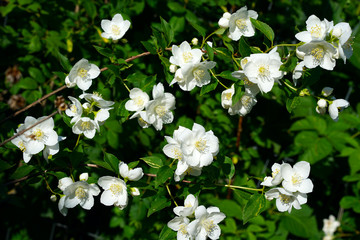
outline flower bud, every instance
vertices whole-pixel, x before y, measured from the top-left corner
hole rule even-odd
[[[175,73],[177,69],[177,66],[173,64],[171,64],[169,68],[169,69],[171,73]]]
[[[55,196],[54,194],[50,196],[50,200],[53,202],[56,202],[57,200],[56,194]]]
[[[326,97],[330,96],[332,94],[333,90],[333,88],[329,87],[325,87],[322,89],[322,93],[321,94]]]
[[[198,45],[198,39],[197,38],[193,38],[191,42],[194,46]]]
[[[225,12],[222,17],[223,18],[228,19],[229,20],[231,16],[232,15],[228,12]]]
[[[81,182],[82,181],[87,181],[89,176],[88,173],[84,173],[80,174],[79,178]]]
[[[221,20],[218,21],[218,25],[222,28],[228,28],[229,26],[229,19],[227,19],[223,17],[219,19]]]
[[[317,104],[319,108],[323,108],[327,107],[327,103],[325,99],[322,99],[318,100]]]
[[[342,32],[341,28],[337,27],[334,27],[332,32],[332,36],[337,37],[335,38],[340,38],[341,34],[342,36]]]
[[[131,190],[130,191],[132,192],[130,192],[132,196],[139,196],[140,194],[140,192],[138,188],[134,187],[129,189]]]

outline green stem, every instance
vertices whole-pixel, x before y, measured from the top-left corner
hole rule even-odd
[[[169,190],[168,184],[165,184],[165,185],[170,196],[175,205],[178,206],[178,205],[175,200],[171,193],[170,188]]]
[[[259,189],[246,187],[231,185],[220,185],[222,186],[229,187],[227,188],[242,189],[252,191],[256,191],[263,192],[264,189]]]
[[[232,53],[232,58],[234,62],[235,62],[238,67],[239,70],[241,68],[241,66],[238,62],[233,54]]]
[[[293,47],[291,46],[296,47],[301,45],[304,43],[298,43],[296,44],[281,44],[275,45],[266,50],[265,53],[269,52],[271,50],[276,47],[281,47],[286,46]]]
[[[296,92],[298,91],[298,89],[294,87],[289,84],[284,80],[281,81],[289,88]]]
[[[202,43],[200,47],[201,50],[208,39],[210,37],[215,34],[216,31],[213,32],[204,39],[203,39]]]
[[[355,138],[360,135],[360,131],[358,131],[358,132],[351,136],[351,138]]]
[[[78,134],[80,135],[78,136],[76,144],[75,143],[74,150],[76,148],[79,143],[80,138],[82,134]]]

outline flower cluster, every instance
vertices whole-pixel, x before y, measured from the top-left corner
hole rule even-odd
[[[323,224],[324,224],[322,229],[325,234],[325,235],[323,238],[323,240],[331,240],[334,238],[334,234],[336,230],[340,225],[340,222],[336,220],[334,216],[330,214],[329,219],[323,219]]]
[[[68,76],[65,78],[65,82],[68,88],[74,87],[77,85],[81,90],[85,91],[89,89],[92,84],[92,79],[94,79],[98,77],[100,73],[100,69],[94,64],[90,64],[87,59],[81,59],[76,63],[70,71]]]
[[[211,130],[206,132],[204,127],[198,124],[194,123],[192,130],[181,126],[173,132],[173,137],[164,136],[168,143],[163,147],[163,151],[165,155],[171,158],[178,160],[177,168],[174,174],[175,181],[179,181],[187,174],[195,176],[199,176],[201,173],[202,167],[210,165],[213,161],[214,156],[216,156],[219,150],[219,143],[218,139]]]
[[[272,176],[265,177],[261,185],[269,187],[273,187],[278,185],[282,182],[282,187],[273,188],[265,193],[265,197],[269,200],[276,199],[276,206],[280,212],[288,211],[290,213],[293,207],[296,209],[301,209],[301,205],[307,203],[307,193],[311,193],[313,190],[313,183],[308,177],[310,173],[310,164],[304,161],[300,161],[292,167],[288,163],[276,164],[278,163],[273,164],[272,169]]]
[[[96,93],[91,94],[89,93],[82,93],[79,97],[86,100],[85,104],[81,104],[79,100],[73,97],[68,96],[72,103],[68,109],[65,112],[67,116],[72,117],[70,123],[74,123],[72,130],[74,134],[84,134],[85,137],[91,139],[95,136],[95,132],[100,130],[100,127],[110,116],[109,110],[114,109],[111,107],[115,102],[104,100],[100,94]]]
[[[172,55],[169,60],[172,65],[170,67],[170,72],[175,72],[175,76],[170,85],[177,83],[182,90],[186,91],[190,91],[196,87],[196,86],[201,87],[210,83],[211,79],[210,75],[209,70],[215,67],[216,63],[212,61],[205,61],[201,62],[202,52],[200,49],[191,49],[190,45],[187,41],[183,41],[180,46],[172,45]],[[176,67],[181,67],[177,69]]]
[[[87,210],[90,210],[94,204],[94,196],[98,196],[100,192],[100,188],[94,183],[90,184],[87,182],[88,178],[87,172],[80,175],[80,181],[75,182],[69,177],[64,177],[59,180],[58,188],[63,191],[63,193],[58,204],[59,211],[66,217],[69,208],[73,208],[78,205]],[[101,195],[100,202],[108,207],[113,205],[122,209],[126,208],[128,201],[128,197],[126,181],[130,180],[133,181],[137,181],[142,178],[143,172],[141,168],[129,169],[128,165],[120,161],[119,166],[119,171],[124,180],[110,176],[103,176],[98,179],[98,185],[105,190]],[[134,196],[138,196],[140,193],[137,188],[131,188],[130,193]]]
[[[251,37],[255,35],[255,30],[250,20],[250,18],[257,19],[258,15],[255,11],[251,10],[247,10],[247,6],[245,6],[235,12],[235,13],[231,14],[227,12],[223,14],[218,23],[221,28],[229,28],[229,30],[228,37],[234,41],[238,41],[242,36],[247,37]]]
[[[234,104],[232,102],[232,97],[233,97],[235,93],[234,84],[233,84],[230,89],[227,89],[222,92],[221,99],[221,104],[223,108],[228,109],[228,114],[233,115],[237,114],[241,116],[244,116],[250,112],[252,108],[257,102],[257,101],[254,94],[249,90],[247,91],[243,94],[238,102]],[[250,86],[245,84],[245,88],[245,89],[249,89],[251,88],[247,87],[246,86]],[[258,87],[250,82],[248,83],[253,86]]]
[[[67,137],[61,137],[53,130],[54,126],[54,121],[52,117],[44,121],[42,120],[47,117],[41,117],[37,119],[28,115],[25,119],[24,124],[20,124],[16,130],[15,134],[20,132],[36,124],[37,125],[27,131],[21,135],[11,140],[13,144],[20,148],[23,153],[23,159],[27,164],[33,155],[38,153],[43,150],[43,157],[47,160],[52,155],[56,154],[59,150],[59,141],[63,140]],[[38,124],[37,123],[43,121]]]
[[[174,117],[171,111],[175,109],[175,97],[170,93],[164,92],[164,87],[162,83],[158,83],[157,85],[154,85],[152,92],[153,100],[150,100],[149,96],[139,88],[133,88],[130,92],[130,100],[127,101],[125,105],[126,110],[136,112],[129,119],[137,118],[140,126],[146,128],[152,125],[159,131],[163,128],[163,124],[168,124],[172,122]]]
[[[322,96],[326,98],[321,98],[320,98],[317,103],[316,112],[320,114],[325,114],[327,106],[328,106],[328,111],[331,118],[335,121],[338,121],[339,111],[340,110],[349,106],[349,102],[347,100],[341,99],[335,99],[335,97],[330,97],[332,93],[334,88],[326,87],[322,89]],[[330,99],[326,99],[329,97],[331,98]],[[329,102],[329,107],[328,105]]]
[[[205,239],[208,237],[211,239],[219,239],[221,232],[221,228],[217,225],[226,217],[224,213],[220,212],[219,208],[213,207],[206,208],[202,205],[198,207],[198,202],[197,198],[190,193],[186,198],[183,206],[174,207],[173,211],[177,216],[173,219],[167,223],[169,228],[177,232],[177,239],[182,239],[186,240],[193,239]],[[195,218],[192,222],[190,222],[189,218]]]
[[[336,61],[339,57],[343,59],[345,64],[347,58],[350,58],[352,54],[351,37],[352,30],[349,24],[344,22],[339,23],[334,26],[333,21],[329,22],[326,18],[322,21],[314,15],[311,15],[306,22],[306,27],[307,31],[303,31],[295,35],[296,38],[305,44],[298,47],[296,51],[299,58],[304,61],[304,65],[308,68],[314,68],[318,66],[327,70],[331,70],[335,67]]]

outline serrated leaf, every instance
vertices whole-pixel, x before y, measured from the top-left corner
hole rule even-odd
[[[260,31],[272,42],[273,42],[274,38],[274,33],[271,27],[267,24],[258,20],[251,18],[250,19],[251,23]]]
[[[254,193],[246,204],[243,210],[243,224],[245,224],[251,219],[259,215],[264,209],[266,204],[266,200],[264,196],[264,195],[258,193]]]
[[[119,174],[119,162],[120,162],[118,158],[112,154],[108,153],[105,152],[104,157],[104,161],[109,164],[109,167],[110,165],[112,171],[118,174]]]
[[[163,162],[162,161],[159,157],[155,156],[150,156],[146,157],[140,158],[142,160],[150,166],[150,167],[155,168],[159,168],[163,166]]]
[[[163,209],[164,208],[171,206],[171,201],[170,201],[166,198],[162,197],[158,197],[160,198],[157,198],[153,201],[152,202],[147,214],[147,218],[148,217],[154,213]]]
[[[162,31],[164,34],[167,41],[166,47],[167,45],[168,47],[171,43],[173,39],[174,35],[174,33],[172,29],[168,23],[169,22],[165,21],[162,17],[160,17],[161,23],[161,27]]]
[[[110,58],[114,57],[114,54],[112,50],[108,48],[105,48],[93,45],[94,48],[102,55],[106,57]]]
[[[212,78],[211,83],[202,87],[200,92],[200,96],[201,96],[214,90],[215,90],[218,84],[218,81]]]

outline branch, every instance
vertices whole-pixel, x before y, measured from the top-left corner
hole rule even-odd
[[[60,112],[57,111],[55,112],[54,112],[48,116],[32,125],[29,127],[17,133],[0,144],[0,148],[1,147],[5,144],[17,137],[21,135],[32,128],[41,123],[45,121],[58,113]]]
[[[32,103],[20,110],[16,112],[4,119],[0,121],[0,124],[16,116],[34,106],[38,104],[42,101],[59,92],[67,88],[66,85],[63,85],[63,86],[44,96],[36,101]],[[125,62],[129,62],[141,57],[148,55],[150,55],[150,52],[144,52],[142,53],[131,57],[125,60]],[[109,68],[105,67],[99,70],[102,72],[108,70],[108,69]]]

